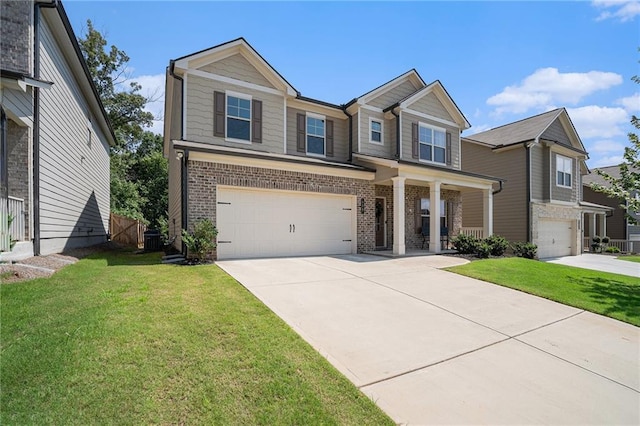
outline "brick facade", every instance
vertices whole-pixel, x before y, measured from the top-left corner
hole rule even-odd
[[[357,253],[372,251],[375,245],[375,234],[374,230],[375,216],[375,196],[374,185],[367,180],[332,176],[317,174],[234,165],[190,160],[188,164],[188,221],[191,231],[196,220],[208,218],[216,224],[216,185],[233,186],[247,188],[298,191],[329,194],[356,195],[359,207],[361,198],[365,200],[365,214],[360,213],[360,207],[356,210],[357,234]]]
[[[29,236],[29,208],[30,204],[29,195],[29,170],[31,170],[29,162],[29,128],[19,126],[11,120],[7,120],[7,146],[8,150],[7,157],[8,181],[8,195],[14,197],[24,199],[25,221],[25,235]]]
[[[26,74],[31,74],[30,66],[31,32],[31,18],[33,5],[31,1],[23,0],[14,1],[6,0],[0,1],[0,56],[2,59],[2,68],[7,70],[19,72]]]

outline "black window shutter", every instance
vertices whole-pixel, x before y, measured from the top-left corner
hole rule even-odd
[[[306,145],[305,141],[306,137],[306,128],[305,121],[306,123],[306,118],[305,114],[298,113],[297,116],[297,152],[306,152]]]
[[[447,132],[446,135],[446,162],[447,166],[452,164],[452,160],[451,145],[452,147],[451,138],[451,133]]]
[[[225,93],[216,91],[214,94],[214,136],[219,137],[225,137],[225,104],[226,102]]]
[[[257,143],[262,143],[262,101],[256,100],[252,100],[252,123],[251,121],[252,129],[252,142]]]
[[[419,153],[418,132],[418,124],[416,123],[412,123],[412,156],[413,158],[417,158],[419,157]]]
[[[415,233],[419,235],[422,231],[422,220],[421,203],[421,199],[419,196],[416,200],[415,210],[414,217],[414,225]]]
[[[325,120],[326,128],[326,155],[330,157],[334,157],[334,131],[333,133],[334,128],[334,124],[332,120]]]

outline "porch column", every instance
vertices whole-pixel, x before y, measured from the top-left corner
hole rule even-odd
[[[604,214],[600,214],[600,221],[601,237],[603,237],[607,235],[606,228],[606,213]]]
[[[439,181],[429,182],[430,194],[430,234],[429,251],[433,253],[441,253],[440,220],[441,213],[440,208],[440,191],[441,184]]]
[[[493,234],[493,195],[492,188],[488,189],[483,189],[483,236],[485,239]]]
[[[393,247],[392,251],[394,255],[405,255],[405,177],[392,177],[393,185]]]
[[[591,216],[591,234],[590,236],[592,240],[594,236],[598,235],[597,231],[597,227],[596,223],[597,217],[596,213],[592,213]]]

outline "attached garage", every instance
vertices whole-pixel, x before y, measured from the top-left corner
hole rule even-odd
[[[267,190],[218,186],[216,197],[216,224],[218,231],[217,259],[317,255],[348,254],[356,252],[356,235],[355,196]]]
[[[574,254],[573,246],[574,242],[574,221],[566,220],[548,220],[541,219],[538,224],[538,258],[545,258],[567,256]]]

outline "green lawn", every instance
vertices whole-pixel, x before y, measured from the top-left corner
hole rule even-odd
[[[617,259],[634,262],[640,263],[640,255],[626,255],[622,256],[618,256]]]
[[[0,286],[1,316],[0,424],[359,424],[393,424],[389,418],[284,323],[240,285],[216,266],[175,266],[159,264],[159,254],[137,255],[125,252],[98,253],[65,268],[50,278]]]
[[[516,289],[569,305],[640,326],[640,279],[632,277],[518,258],[477,260],[461,266],[448,268],[449,271]]]

